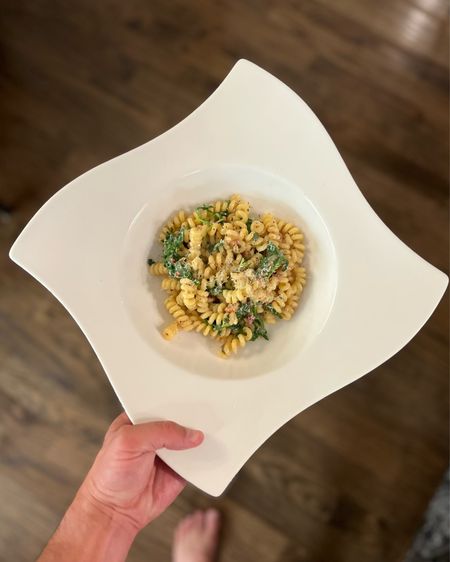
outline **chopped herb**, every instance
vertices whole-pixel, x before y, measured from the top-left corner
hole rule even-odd
[[[187,278],[193,281],[198,281],[193,278],[193,271],[190,265],[185,258],[182,258],[176,262],[173,266],[173,277],[180,279]]]
[[[197,219],[203,224],[211,224],[215,222],[220,223],[224,222],[229,213],[229,210],[219,211],[214,211],[213,205],[201,205],[195,209],[194,213]],[[201,211],[204,211],[201,215]]]
[[[240,272],[245,270],[248,266],[251,260],[245,260],[243,257],[241,261],[241,262],[238,267],[237,270]]]
[[[251,341],[255,341],[258,337],[262,337],[267,340],[269,339],[262,315],[257,312],[257,308],[255,303],[251,301],[242,304],[237,311],[237,315],[241,329],[245,326],[251,327],[253,333]]]
[[[241,333],[244,326],[240,323],[239,323],[230,327],[230,330],[231,334],[235,335]]]
[[[222,211],[216,212],[213,213],[213,222],[217,222],[220,223],[225,221],[225,220],[228,216],[229,212],[226,210]]]
[[[256,271],[256,275],[259,277],[265,277],[267,278],[274,274],[280,267],[285,271],[288,265],[288,260],[281,251],[273,242],[269,242],[269,243],[265,252],[265,255],[261,261]]]
[[[256,312],[256,308],[255,304],[251,301],[248,301],[248,302],[241,304],[236,312],[238,320],[241,320],[251,315]]]
[[[195,214],[195,215],[198,220],[203,224],[211,225],[211,221],[207,218],[204,218],[200,216],[196,211]]]
[[[179,250],[183,244],[184,240],[184,228],[181,228],[177,233],[169,232],[164,240],[163,245],[163,254],[164,262],[174,260],[172,261],[177,261],[180,257]]]
[[[253,232],[253,240],[257,240],[261,237],[260,236],[257,232]]]
[[[246,223],[248,233],[249,232],[251,231],[251,227],[253,220],[250,218],[249,218]]]
[[[218,296],[223,290],[223,288],[221,284],[217,284],[212,287],[208,287],[207,290],[211,296]]]
[[[278,318],[281,318],[281,316],[274,308],[271,304],[267,304],[263,306],[269,313]]]
[[[184,238],[184,227],[176,233],[168,233],[163,243],[163,256],[164,264],[168,272],[169,276],[177,279],[188,278],[198,285],[200,281],[194,277],[194,273],[191,267],[185,257],[180,256],[179,250],[183,246]]]
[[[148,259],[147,260],[147,264],[150,266],[156,263],[155,260],[154,260],[150,258]]]
[[[251,341],[255,341],[258,337],[262,337],[267,340],[269,340],[269,339],[266,328],[265,327],[264,322],[260,316],[259,314],[255,319],[253,323],[253,334],[251,340]]]
[[[207,326],[210,326],[211,329],[216,332],[220,332],[225,328],[222,324],[218,324],[214,322],[211,325],[208,320],[209,319],[203,319],[203,323]]]
[[[211,244],[209,249],[211,253],[217,252],[222,248],[224,244],[224,240],[222,239],[216,243],[212,245]]]
[[[233,329],[235,325],[233,325],[229,324],[229,317],[228,315],[224,315],[223,321],[220,323],[213,323],[213,329],[216,331],[220,331],[228,329],[228,328]]]

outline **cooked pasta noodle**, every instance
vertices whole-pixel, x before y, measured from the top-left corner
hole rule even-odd
[[[149,266],[150,272],[151,273],[155,275],[166,275],[167,271],[163,263],[153,263],[153,264]]]
[[[168,291],[178,291],[180,288],[180,281],[170,278],[164,278],[161,283],[161,287],[165,290]]]
[[[177,323],[173,322],[164,329],[162,333],[163,337],[167,340],[171,340],[176,335],[179,330],[179,327]]]
[[[236,353],[248,343],[261,337],[268,339],[265,324],[272,324],[281,319],[287,320],[291,318],[299,304],[306,281],[306,271],[302,264],[305,251],[304,233],[294,224],[281,219],[268,212],[253,216],[248,202],[239,195],[234,194],[227,200],[220,200],[197,207],[191,214],[180,209],[161,230],[160,239],[163,244],[162,258],[158,261],[148,260],[149,272],[154,275],[164,276],[160,285],[168,294],[165,305],[173,320],[162,332],[163,338],[170,340],[180,331],[197,331],[220,342],[220,356],[226,358]]]

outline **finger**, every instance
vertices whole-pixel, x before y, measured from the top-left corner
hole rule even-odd
[[[105,439],[115,432],[121,427],[124,425],[131,425],[131,421],[130,420],[125,412],[123,412],[115,418],[109,427],[106,433],[105,438]]]
[[[160,511],[164,510],[167,506],[171,504],[184,488],[186,484],[185,480],[168,466],[157,456],[155,459],[155,466],[156,470],[155,475],[155,479],[153,485],[153,491],[155,499],[155,503],[159,508]]]
[[[128,450],[131,450],[137,453],[152,452],[162,448],[174,450],[182,450],[192,448],[197,446],[202,442],[204,437],[202,432],[182,426],[174,422],[168,421],[160,421],[158,422],[151,422],[134,425],[127,425],[120,427],[116,434],[119,441],[120,446]]]
[[[156,456],[154,464],[155,464],[156,473],[155,476],[155,488],[162,490],[166,489],[168,486],[172,488],[179,493],[186,485],[186,480],[165,463],[163,460]]]

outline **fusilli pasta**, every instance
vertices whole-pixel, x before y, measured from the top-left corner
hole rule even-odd
[[[271,324],[280,319],[289,320],[299,304],[306,281],[306,271],[302,264],[305,251],[304,235],[298,227],[267,212],[257,217],[251,214],[249,203],[239,195],[232,195],[229,200],[220,200],[197,207],[192,214],[180,209],[161,230],[160,239],[163,244],[162,259],[156,262],[148,259],[149,273],[163,277],[161,285],[168,294],[165,305],[173,320],[163,331],[163,337],[169,341],[180,331],[196,331],[217,340],[221,344],[219,356],[226,358],[235,353],[249,342],[261,337],[268,339],[265,324]]]

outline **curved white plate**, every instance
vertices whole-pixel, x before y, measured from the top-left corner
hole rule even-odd
[[[183,477],[210,494],[219,496],[251,454],[282,424],[312,404],[372,370],[402,348],[424,324],[438,304],[448,283],[447,277],[404,245],[378,218],[360,192],[325,129],[305,103],[283,83],[250,62],[241,59],[210,98],[182,122],[159,137],[82,175],[53,196],[34,216],[11,248],[10,257],[48,288],[68,309],[91,343],[128,415],[135,422],[165,417],[204,430],[207,438],[198,449],[182,452],[160,451],[160,456]],[[158,286],[148,281],[144,259],[154,250],[158,229],[174,210],[235,192],[248,196],[258,211],[269,209],[300,224],[306,232],[309,281],[300,310],[290,322],[281,322],[271,330],[271,341],[251,344],[242,356],[226,361],[217,358],[206,340],[195,334],[182,334],[169,344],[157,332],[168,319],[161,305],[163,296]]]

